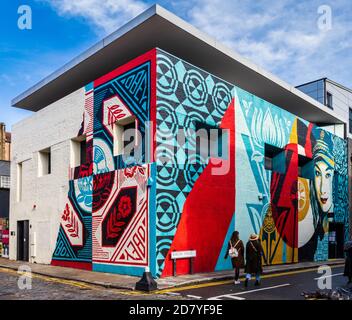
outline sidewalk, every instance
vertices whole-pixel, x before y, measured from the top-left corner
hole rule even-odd
[[[84,270],[62,267],[24,262],[9,260],[4,258],[0,258],[0,267],[17,270],[22,265],[29,265],[33,273],[45,276],[80,282],[111,288],[130,290],[134,290],[135,284],[141,278],[132,276],[112,274],[108,273],[95,272]],[[205,273],[201,273],[190,275],[185,275],[174,277],[163,278],[157,280],[159,290],[163,290],[175,287],[197,284],[207,282],[233,279],[233,271],[218,271],[220,272]],[[344,259],[336,259],[322,262],[305,262],[292,264],[268,266],[264,266],[264,274],[269,274],[293,271],[312,268],[316,268],[322,265],[336,265],[344,263]]]

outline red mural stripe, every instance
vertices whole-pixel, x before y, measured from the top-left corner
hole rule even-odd
[[[281,238],[292,248],[297,248],[298,244],[298,197],[297,188],[298,178],[298,148],[297,144],[290,144],[285,147],[286,160],[286,172],[283,174],[275,172],[272,173],[271,188],[270,195],[271,193],[271,202],[274,221]]]
[[[152,53],[150,58],[152,63],[151,64],[151,90],[150,113],[151,128],[150,133],[150,151],[151,153],[149,161],[154,163],[156,156],[155,158],[156,146],[156,117],[157,95],[157,50],[153,48]]]
[[[312,158],[312,147],[311,136],[313,125],[311,122],[308,126],[307,134],[306,138],[305,149],[306,157],[311,158]]]
[[[220,253],[230,224],[235,210],[235,122],[234,101],[233,99],[221,122],[221,128],[225,129],[229,129],[229,140],[228,159],[221,161],[226,166],[227,164],[229,169],[226,174],[218,175],[213,175],[213,169],[219,167],[210,161],[195,183],[185,202],[181,218],[172,244],[168,254],[165,260],[165,267],[161,277],[171,276],[173,267],[171,256],[171,251],[190,250],[197,250],[197,255],[194,261],[194,273],[214,271]],[[184,274],[189,273],[189,262],[187,259],[177,260],[177,274]]]
[[[66,261],[60,260],[54,260],[54,259],[51,261],[51,265],[56,266],[67,267],[71,268],[82,269],[92,271],[92,264],[87,262]]]

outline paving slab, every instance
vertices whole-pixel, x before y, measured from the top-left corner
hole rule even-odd
[[[124,289],[133,290],[136,283],[140,278],[126,275],[122,275],[84,270],[72,268],[48,265],[44,264],[30,263],[21,261],[17,261],[0,258],[0,267],[13,269],[17,271],[20,266],[29,266],[32,272],[36,274],[67,280],[84,282],[85,283],[101,286],[109,288]]]
[[[134,290],[136,282],[140,280],[139,277],[98,272],[71,268],[32,263],[11,260],[0,257],[0,267],[18,270],[19,267],[25,265],[30,267],[33,273],[46,276],[68,280],[81,282],[104,287],[111,288],[129,290]],[[159,290],[164,290],[170,288],[203,283],[208,282],[233,279],[233,270],[225,271],[181,275],[173,277],[162,278],[157,280]],[[344,263],[344,259],[336,259],[322,262],[306,262],[291,264],[264,266],[264,270],[263,274],[269,274],[292,271],[312,268],[316,268],[322,265],[339,265]],[[241,275],[245,275],[242,271]]]

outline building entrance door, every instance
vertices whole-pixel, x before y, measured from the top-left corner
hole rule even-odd
[[[17,224],[17,260],[24,261],[29,261],[29,220],[24,220],[22,221],[18,221]]]
[[[342,223],[330,223],[329,226],[329,259],[343,258],[344,256],[343,245],[344,247],[344,224]]]

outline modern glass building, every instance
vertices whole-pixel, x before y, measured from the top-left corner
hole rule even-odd
[[[352,89],[348,88],[345,86],[327,78],[324,78],[313,81],[297,86],[297,88],[303,92],[327,107],[328,108],[345,119],[345,123],[328,128],[333,131],[340,136],[352,138]]]

